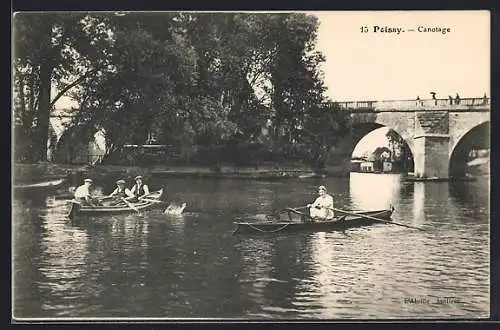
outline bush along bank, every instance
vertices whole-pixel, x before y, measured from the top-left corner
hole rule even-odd
[[[99,165],[95,166],[42,163],[37,164],[14,164],[14,182],[38,182],[48,178],[66,178],[70,185],[79,185],[86,176],[98,181],[107,181],[120,178],[131,180],[138,175],[144,175],[147,179],[158,178],[181,177],[246,179],[269,180],[300,179],[330,176],[341,176],[346,175],[338,168],[328,168],[322,171],[318,171],[302,165],[283,165],[271,164],[247,167],[229,165],[207,166],[152,166],[148,167],[108,165]]]

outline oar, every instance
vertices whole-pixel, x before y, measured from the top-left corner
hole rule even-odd
[[[310,207],[306,205],[304,206],[292,208],[290,209],[297,210],[306,209]]]
[[[128,201],[124,198],[122,196],[121,200],[125,203],[127,204],[127,206],[135,211],[139,214],[141,214],[140,210],[138,209]]]
[[[157,203],[168,204],[170,203],[159,200],[145,198],[141,198],[138,200],[143,201]]]
[[[374,217],[358,213],[354,213],[347,211],[335,208],[328,208],[331,210],[336,211],[347,214],[355,216],[357,216],[365,218],[384,223],[397,225],[413,229],[416,229],[421,231],[425,231],[424,229],[407,225],[391,221],[388,221],[384,220]]]
[[[144,198],[140,198],[141,201],[143,201],[155,203],[167,205],[168,204],[167,208],[164,211],[164,213],[169,209],[172,204],[170,203],[159,200]]]
[[[282,213],[291,211],[294,212],[298,212],[298,210],[306,209],[309,207],[307,206],[300,206],[302,207],[289,208],[285,208],[279,211],[274,212],[273,215],[281,214]]]
[[[301,217],[305,216],[310,218],[311,217],[307,214],[298,211],[300,210],[310,208],[307,206],[308,205],[294,208],[286,208],[274,213],[273,215],[274,217],[279,219],[280,216],[278,216],[282,213],[288,212],[290,222],[291,221],[292,221],[291,217],[290,212],[300,215]]]
[[[160,191],[161,191],[161,194],[163,194],[163,192],[164,188],[159,189],[161,190],[149,192],[148,194],[144,195],[143,196],[138,198],[140,200],[144,199],[148,199],[148,196],[150,196]]]
[[[72,194],[68,194],[66,195],[61,195],[55,196],[55,199],[58,200],[68,200],[72,199],[74,195]]]
[[[173,204],[166,202],[158,200],[151,199],[145,198],[140,198],[141,201],[145,201],[150,202],[164,204],[168,204],[168,206],[164,211],[164,213],[172,206],[176,204]]]

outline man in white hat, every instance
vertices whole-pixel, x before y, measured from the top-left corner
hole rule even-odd
[[[315,219],[328,220],[332,219],[334,216],[333,208],[334,206],[333,197],[328,194],[325,186],[322,185],[318,187],[318,191],[319,197],[311,204],[307,204],[310,209],[310,214],[311,218]]]
[[[133,195],[135,200],[137,200],[144,196],[149,195],[149,188],[147,185],[143,183],[143,177],[139,175],[135,177],[135,185],[131,188],[131,192]]]
[[[128,200],[133,198],[134,196],[131,191],[127,188],[125,186],[126,182],[122,179],[121,179],[116,182],[117,186],[113,192],[109,195],[105,197],[108,198],[112,198],[116,201],[114,202],[119,202],[123,199],[124,199]]]
[[[92,196],[92,190],[93,192],[92,186],[93,182],[92,179],[86,178],[83,185],[81,185],[75,190],[74,195],[74,199],[83,204],[81,205],[95,206],[99,204],[97,200]]]

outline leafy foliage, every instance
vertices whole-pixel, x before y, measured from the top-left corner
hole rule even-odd
[[[413,157],[410,149],[408,145],[404,140],[397,132],[390,128],[386,134],[386,137],[389,143],[390,149],[395,170],[405,172],[409,171],[413,171]]]
[[[104,130],[109,153],[127,143],[142,144],[154,137],[156,142],[186,149],[221,147],[234,151],[238,145],[263,143],[276,153],[297,154],[317,166],[324,165],[326,155],[339,136],[348,132],[347,119],[336,106],[324,97],[325,88],[319,65],[325,58],[315,49],[317,18],[305,14],[179,13],[130,13],[118,16],[110,14],[24,14],[15,16],[15,74],[17,127],[27,146],[15,146],[29,153],[38,146],[37,160],[43,160],[46,153],[45,138],[48,134],[48,119],[54,102],[63,95],[73,98],[80,105],[68,130],[72,133],[59,144],[89,140],[97,130]],[[51,89],[57,90],[56,95],[51,95]],[[218,153],[220,159],[228,158]]]
[[[18,13],[14,18],[14,86],[15,100],[14,105],[15,131],[18,155],[20,159],[32,161],[37,160],[45,160],[47,153],[47,139],[49,131],[49,117],[54,104],[62,95],[79,83],[95,75],[106,66],[107,58],[107,47],[111,41],[104,24],[105,17],[97,14],[92,16],[82,13],[59,14],[55,13]],[[52,97],[52,87],[58,88],[59,93]]]

